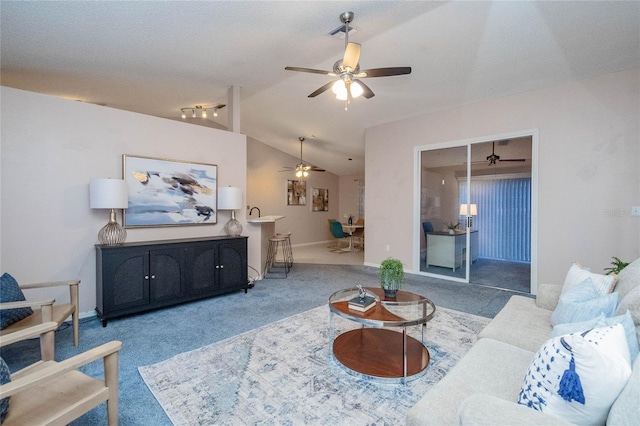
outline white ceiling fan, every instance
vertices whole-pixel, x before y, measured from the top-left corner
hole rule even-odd
[[[302,157],[302,145],[305,139],[304,137],[299,137],[300,145],[300,161],[295,167],[285,166],[284,165],[283,170],[279,170],[282,172],[295,171],[296,177],[301,178],[307,177],[310,171],[321,172],[325,172],[325,169],[320,168],[304,163]]]
[[[348,110],[348,106],[352,99],[362,95],[368,99],[376,95],[360,78],[384,77],[411,74],[411,67],[399,67],[379,68],[369,69],[361,71],[359,63],[361,47],[361,44],[349,42],[349,25],[353,20],[354,16],[354,12],[345,12],[340,15],[341,22],[345,24],[345,49],[343,58],[335,63],[332,71],[328,71],[306,68],[286,66],[284,70],[321,74],[339,78],[331,81],[307,96],[311,98],[315,97],[331,88],[337,99],[345,101],[345,110]]]

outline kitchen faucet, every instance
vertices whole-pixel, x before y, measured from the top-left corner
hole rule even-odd
[[[249,214],[251,216],[253,210],[256,209],[258,210],[258,217],[260,217],[261,213],[259,208],[254,206],[254,207],[251,208]]]

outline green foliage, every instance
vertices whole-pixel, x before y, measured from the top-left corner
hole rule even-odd
[[[454,230],[458,228],[460,224],[459,222],[455,224],[452,223],[454,222],[445,222],[445,226],[450,230]]]
[[[399,259],[388,258],[381,263],[380,268],[380,283],[382,288],[393,290],[399,290],[404,280],[404,272],[402,263]]]
[[[611,263],[612,267],[606,268],[603,270],[607,271],[607,275],[614,274],[619,274],[622,269],[629,265],[629,262],[624,262],[617,257],[614,256],[613,259],[614,259]]]

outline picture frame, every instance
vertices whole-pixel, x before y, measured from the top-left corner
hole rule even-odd
[[[312,188],[312,212],[325,212],[329,211],[329,193],[328,189],[318,188]]]
[[[123,177],[128,187],[128,208],[124,210],[123,223],[125,228],[156,227],[217,224],[217,165],[213,164],[123,154]]]
[[[302,180],[287,180],[286,185],[287,205],[293,206],[300,205],[304,206],[306,203],[307,192],[306,181]]]

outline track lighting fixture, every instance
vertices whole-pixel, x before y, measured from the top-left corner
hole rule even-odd
[[[227,105],[218,105],[209,107],[205,107],[201,105],[197,105],[193,107],[186,107],[180,109],[181,113],[181,118],[186,120],[186,112],[190,110],[191,112],[191,117],[194,118],[200,117],[203,118],[207,118],[208,116],[207,110],[213,109],[213,116],[216,117],[218,116],[218,110],[225,107]]]

